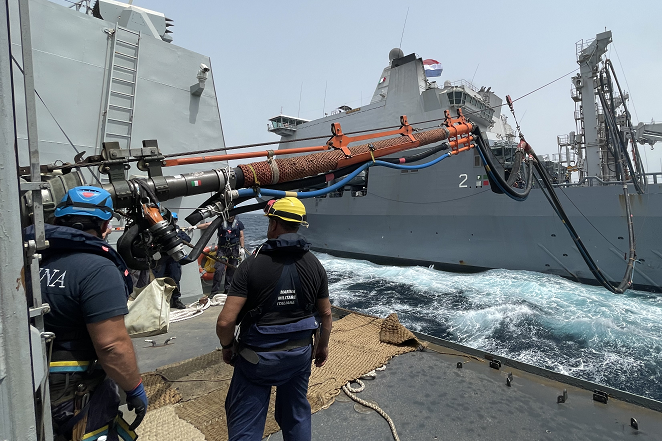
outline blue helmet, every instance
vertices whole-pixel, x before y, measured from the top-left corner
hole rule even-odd
[[[113,215],[113,204],[111,196],[109,192],[101,188],[88,186],[79,186],[68,191],[57,206],[54,215],[57,218],[71,215],[75,215],[95,217],[104,220],[109,220]]]

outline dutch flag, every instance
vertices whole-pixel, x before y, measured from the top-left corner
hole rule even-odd
[[[441,64],[437,61],[433,59],[425,59],[423,61],[426,77],[440,77],[442,73],[443,69]]]

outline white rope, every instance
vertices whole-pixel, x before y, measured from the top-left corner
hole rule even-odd
[[[171,310],[169,322],[173,323],[193,318],[199,316],[207,309],[212,306],[224,306],[227,295],[225,294],[217,294],[212,299],[208,299],[205,301],[199,301],[189,304],[186,309],[180,310]]]
[[[347,384],[342,386],[343,391],[354,401],[366,407],[373,409],[383,417],[388,423],[395,441],[400,441],[395,425],[390,417],[377,405],[369,402],[357,397],[355,394],[361,392],[365,389],[365,385],[361,379],[357,379],[352,382],[348,382]],[[374,370],[362,376],[363,379],[373,379],[377,376]],[[375,370],[384,371],[386,367],[385,365]],[[360,386],[355,388],[350,385],[355,382]]]

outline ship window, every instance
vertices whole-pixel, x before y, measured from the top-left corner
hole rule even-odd
[[[481,167],[482,165],[482,161],[479,154],[477,149],[474,149],[474,167]]]
[[[447,93],[447,94],[449,102],[450,105],[454,105],[454,101],[453,94],[454,93],[451,92]]]
[[[461,102],[462,98],[462,92],[455,92],[455,103],[458,104]]]

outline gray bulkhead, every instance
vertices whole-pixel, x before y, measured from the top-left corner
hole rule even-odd
[[[37,99],[37,116],[41,165],[58,161],[72,162],[76,152],[60,129],[58,123],[78,150],[87,156],[99,154],[102,140],[107,132],[121,131],[123,123],[105,120],[110,90],[119,88],[122,84],[111,85],[112,56],[115,24],[44,0],[31,0],[30,5],[35,81],[35,88],[44,103]],[[143,140],[156,139],[162,154],[225,147],[213,76],[213,67],[208,57],[166,42],[149,34],[141,34],[137,51],[137,79],[134,86],[124,81],[124,92],[132,92],[134,96],[130,129],[130,148],[141,149]],[[180,220],[208,196],[200,195],[164,202],[165,206],[180,213]],[[17,112],[16,118],[20,164],[28,165],[25,113]],[[182,281],[183,291],[199,294],[201,290],[197,265],[186,265]],[[200,82],[197,78],[201,63],[211,67],[205,87],[199,96],[191,93],[191,86]],[[23,82],[20,69],[14,68],[14,81],[17,108],[24,109]],[[209,170],[212,166],[204,164],[166,168],[162,172],[167,175]],[[20,66],[20,29],[11,28],[13,52]],[[18,4],[14,0],[10,4],[11,23],[17,23]],[[127,121],[126,114],[110,108],[107,117]],[[114,77],[127,78],[127,71],[116,69]],[[96,184],[95,180],[86,171],[87,183]],[[131,48],[118,46],[117,51],[127,53]],[[227,167],[227,163],[214,163],[213,167]],[[111,242],[117,239],[118,234],[110,234]],[[133,167],[130,173],[141,173]]]

